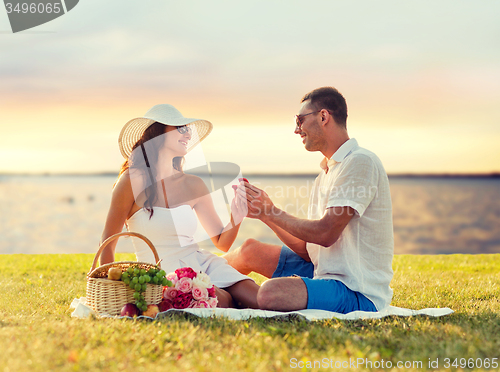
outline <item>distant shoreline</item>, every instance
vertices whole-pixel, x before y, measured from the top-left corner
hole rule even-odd
[[[500,172],[493,172],[491,173],[465,173],[461,174],[451,173],[400,173],[388,174],[388,178],[395,179],[409,178],[412,179],[443,179],[441,178],[450,179],[500,179]],[[0,173],[0,177],[118,177],[118,172],[99,172],[97,173]],[[243,175],[247,178],[305,178],[316,178],[319,173],[300,173],[294,174],[286,173],[282,174],[260,173],[246,173]]]

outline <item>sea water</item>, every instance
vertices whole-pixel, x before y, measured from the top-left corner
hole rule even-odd
[[[110,204],[112,187],[116,176],[5,176],[0,176],[0,253],[6,254],[17,253],[96,253]],[[393,207],[395,254],[500,253],[500,179],[426,178],[390,178]],[[306,218],[309,193],[315,176],[268,177],[257,176],[250,179],[252,183],[265,190],[279,207],[300,218]],[[258,220],[244,219],[233,247],[237,247],[250,238],[273,244],[281,244],[270,228]],[[131,239],[122,239],[117,246],[118,251],[132,251]],[[216,250],[209,239],[199,243],[202,248]]]

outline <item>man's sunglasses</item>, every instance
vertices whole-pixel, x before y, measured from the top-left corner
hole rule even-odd
[[[295,115],[296,123],[296,129],[297,127],[300,131],[303,122],[303,118],[308,115],[320,112],[322,110],[318,110],[305,114],[299,115]]]
[[[297,129],[301,130],[301,127],[303,123],[303,119],[304,117],[312,114],[317,113],[323,110],[324,109],[320,109],[320,110],[315,111],[305,114],[299,115],[295,115],[296,123],[296,131]],[[328,110],[327,110],[331,115],[332,113],[332,112]]]

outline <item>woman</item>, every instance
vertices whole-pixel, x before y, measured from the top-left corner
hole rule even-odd
[[[124,126],[119,137],[120,152],[126,158],[113,190],[111,203],[101,241],[121,231],[125,223],[129,231],[141,233],[151,240],[162,260],[161,264],[163,269],[168,272],[187,266],[207,273],[216,287],[219,307],[244,307],[257,308],[256,296],[259,287],[253,280],[243,275],[227,264],[226,260],[206,251],[200,250],[193,238],[197,223],[194,212],[216,247],[226,253],[235,240],[242,220],[246,212],[242,206],[237,206],[235,197],[231,206],[231,222],[225,227],[216,212],[208,188],[199,177],[182,173],[183,156],[212,131],[212,124],[204,120],[185,118],[172,105],[160,104],[150,109],[144,117],[133,119]],[[138,239],[132,238],[138,261],[154,262],[152,254],[148,247]],[[101,256],[101,265],[114,261],[115,240],[106,247]]]

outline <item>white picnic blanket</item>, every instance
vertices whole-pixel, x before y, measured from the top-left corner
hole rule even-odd
[[[224,308],[204,309],[197,308],[177,310],[178,309],[171,309],[165,312],[158,314],[159,319],[173,312],[182,312],[191,314],[200,317],[224,317],[236,320],[244,320],[257,317],[266,318],[275,317],[279,318],[296,317],[304,318],[311,321],[328,319],[333,318],[348,320],[376,318],[377,319],[392,315],[397,316],[407,316],[424,315],[436,317],[452,314],[454,311],[448,308],[429,308],[417,310],[389,306],[383,310],[378,312],[355,311],[347,314],[343,314],[321,310],[308,309],[288,312],[284,312],[253,309],[228,309]],[[74,310],[70,316],[80,318],[87,318],[92,314],[96,315],[86,304],[86,297],[78,299],[74,299],[70,306]],[[121,316],[101,315],[101,317],[122,318],[128,318]],[[151,317],[140,316],[137,318],[152,319]]]

